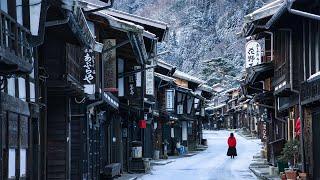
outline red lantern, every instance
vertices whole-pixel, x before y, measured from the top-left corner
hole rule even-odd
[[[146,127],[146,120],[139,120],[138,127],[139,125],[139,128],[145,129]]]

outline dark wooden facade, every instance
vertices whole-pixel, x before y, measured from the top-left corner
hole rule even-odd
[[[287,4],[287,11],[280,13],[280,16],[273,15],[251,22],[257,25],[267,21],[269,26],[261,26],[252,31],[247,31],[258,35],[262,31],[266,31],[273,36],[274,78],[272,82],[275,98],[275,119],[272,124],[268,133],[268,138],[276,141],[273,142],[281,146],[278,152],[273,151],[273,156],[279,155],[284,142],[280,141],[290,141],[295,138],[299,139],[302,146],[300,158],[301,165],[299,168],[304,171],[308,172],[313,179],[318,179],[320,176],[318,172],[320,166],[315,159],[318,155],[319,147],[318,129],[319,125],[317,122],[318,116],[319,85],[318,81],[319,61],[319,16],[317,12],[319,9],[319,5],[318,1],[298,1],[292,4]],[[294,128],[298,117],[300,117],[302,126],[302,135],[297,136]],[[294,13],[291,9],[299,9],[298,13]],[[313,17],[305,15],[308,13],[314,15]],[[277,21],[271,21],[271,16]],[[264,29],[260,27],[268,27]]]
[[[0,154],[1,158],[0,165],[0,179],[37,179],[38,175],[37,169],[40,169],[39,157],[40,153],[39,149],[38,132],[40,122],[39,115],[39,97],[37,89],[38,83],[36,66],[38,62],[38,57],[36,51],[36,47],[31,43],[32,39],[30,28],[30,19],[35,20],[36,18],[30,16],[30,12],[29,1],[9,1],[5,0],[0,2],[0,84],[0,117],[1,131]]]

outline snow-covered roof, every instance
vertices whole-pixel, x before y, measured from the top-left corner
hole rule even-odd
[[[108,14],[107,14],[105,10],[101,10],[101,11],[94,12],[94,14],[101,16],[107,19],[111,27],[117,29],[121,31],[132,32],[141,33],[139,34],[144,34],[145,32],[144,28],[142,26],[134,24],[134,23],[116,18]],[[96,8],[96,6],[91,4],[88,4],[86,7],[87,10],[91,10]]]
[[[173,75],[173,77],[179,78],[185,80],[199,84],[203,84],[206,82],[202,80],[193,76],[178,70],[176,70]]]
[[[223,91],[224,91],[224,89],[220,83],[216,84],[215,83],[212,87],[215,92],[220,93]]]
[[[200,90],[212,93],[214,92],[213,88],[206,84],[202,84],[200,85],[199,85],[198,89],[200,89]]]
[[[227,105],[225,104],[219,104],[221,105],[214,106],[210,106],[204,109],[207,110],[216,110],[224,107],[225,106]]]
[[[98,11],[96,12],[102,12],[107,15],[114,17],[118,19],[124,20],[128,22],[132,22],[144,26],[144,25],[149,26],[153,28],[155,28],[161,31],[161,35],[158,34],[160,39],[160,40],[164,40],[168,31],[169,27],[167,23],[139,16],[124,12],[109,8],[110,9],[106,9]],[[98,8],[103,7],[102,3],[97,2],[97,0],[80,0],[81,3],[84,9],[89,10],[95,9]],[[150,34],[154,35],[153,34],[149,32],[145,32],[143,36],[148,37],[150,38]],[[89,5],[92,8],[88,8]],[[155,34],[154,37],[158,37]]]
[[[257,20],[262,19],[267,17],[272,16],[278,12],[283,6],[286,6],[286,0],[276,0],[260,8],[249,14],[244,17],[246,23],[252,22]]]
[[[228,93],[238,90],[238,88],[233,88],[226,90],[225,93]]]
[[[109,9],[105,11],[110,15],[120,18],[130,20],[128,21],[133,21],[138,23],[147,25],[159,28],[165,30],[169,29],[168,28],[168,24],[164,22],[158,21],[151,19],[135,15],[134,15],[124,12],[113,9]]]
[[[163,68],[170,70],[170,71],[174,68],[176,67],[168,63],[163,60],[159,59],[157,59],[157,65]]]
[[[175,79],[171,77],[158,73],[157,74],[155,71],[154,76],[160,78],[162,80],[169,82],[173,82]]]

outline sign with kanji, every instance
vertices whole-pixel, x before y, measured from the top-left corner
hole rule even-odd
[[[102,54],[102,59],[104,66],[104,88],[116,88],[117,86],[117,67],[116,54],[116,50],[114,49],[112,50],[111,50]],[[105,39],[104,41],[103,39],[104,46],[104,50],[107,49],[108,49],[116,45],[116,40],[114,39]]]
[[[146,95],[149,95],[154,96],[154,68],[150,68],[150,66],[147,66],[147,69],[145,73],[146,83]]]
[[[256,41],[252,40],[252,41],[247,42],[246,47],[246,61],[245,68],[248,68],[256,65],[261,64],[261,48],[260,44]]]
[[[166,109],[169,113],[170,112],[174,111],[174,104],[175,90],[173,89],[167,89],[165,94],[166,100]]]

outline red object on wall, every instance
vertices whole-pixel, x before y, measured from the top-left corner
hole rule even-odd
[[[301,132],[301,124],[300,117],[298,117],[296,121],[295,127],[296,137],[299,136],[300,136]]]
[[[146,127],[146,120],[139,120],[138,127],[139,125],[139,128],[145,129]]]

